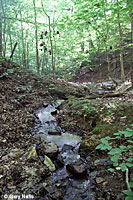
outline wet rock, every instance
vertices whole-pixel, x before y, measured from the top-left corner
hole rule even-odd
[[[85,176],[87,174],[87,170],[86,166],[84,162],[80,160],[76,161],[66,165],[66,169],[78,178],[78,177]]]
[[[45,155],[44,160],[44,165],[48,167],[48,169],[52,172],[56,170],[55,166],[49,157]]]
[[[56,114],[57,116],[57,110],[56,109],[50,113],[55,116]]]
[[[58,148],[56,144],[52,142],[46,143],[47,142],[42,142],[38,144],[36,148],[37,149],[37,153],[40,158],[40,156],[44,157],[44,155],[46,155],[50,157],[50,158],[55,157],[57,156],[58,152]]]
[[[45,149],[44,154],[51,158],[54,157],[56,157],[58,153],[58,148],[56,144],[52,142],[45,144]]]
[[[59,130],[49,130],[48,133],[50,135],[61,135],[61,131]]]
[[[48,105],[49,104],[45,103],[43,105],[44,108],[48,107]]]
[[[73,149],[73,146],[72,145],[64,144],[63,149],[62,147],[62,152],[68,151]]]
[[[38,156],[36,150],[37,149],[33,146],[31,147],[30,148],[27,155],[27,160],[38,160]]]
[[[64,163],[63,158],[61,153],[59,154],[58,155],[56,159],[56,162],[59,167],[64,167]]]

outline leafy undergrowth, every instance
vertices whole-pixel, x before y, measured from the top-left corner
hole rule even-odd
[[[93,135],[100,137],[99,138],[103,137],[107,135],[112,136],[113,133],[119,130],[122,130],[129,126],[128,125],[133,123],[133,119],[132,115],[133,111],[133,102],[131,101],[127,101],[127,99],[123,98],[122,100],[117,98],[113,98],[99,99],[92,100],[85,98],[74,98],[67,101],[67,103],[62,104],[61,108],[64,116],[61,126],[67,126],[65,127],[72,130],[72,127],[77,126],[85,131],[85,137]],[[83,132],[79,133],[83,136],[84,136]],[[66,125],[69,123],[69,126]]]
[[[98,99],[92,100],[85,98],[74,98],[64,103],[60,108],[61,109],[63,118],[59,118],[60,126],[70,131],[76,132],[84,138],[81,144],[80,149],[80,153],[86,157],[88,155],[91,162],[93,162],[96,158],[100,158],[111,157],[107,153],[107,149],[105,148],[101,150],[99,148],[95,149],[98,144],[100,148],[101,147],[105,146],[105,144],[102,146],[101,142],[102,138],[107,138],[111,140],[112,149],[120,146],[124,148],[124,146],[128,146],[127,144],[127,140],[120,139],[120,140],[116,139],[116,140],[113,139],[114,133],[121,131],[125,132],[124,131],[130,127],[130,124],[133,124],[133,119],[132,115],[133,111],[133,103],[131,99],[123,98],[122,99],[118,98]],[[125,188],[126,191],[127,187],[125,173],[118,171],[112,170],[112,174],[107,174],[110,172],[105,171],[100,173],[108,180],[107,176],[108,177],[113,177],[112,181],[112,185],[110,182],[110,188],[113,188],[113,191],[115,194],[117,186],[117,193],[121,193]],[[129,151],[124,151],[123,155],[118,158],[118,152],[116,152],[118,160],[120,158],[120,163],[124,163],[126,159],[130,159],[129,153],[131,157],[131,146],[129,143],[130,147]],[[114,197],[117,199],[125,199],[121,195],[118,197]],[[129,178],[131,181],[131,169],[129,169]],[[129,193],[130,198],[131,192],[125,191],[125,195]],[[116,184],[119,178],[120,185],[116,185]],[[103,185],[99,186],[99,190],[102,189]],[[124,168],[125,164],[119,165]],[[132,140],[132,135],[128,139]],[[107,186],[105,190],[108,188],[108,183]],[[120,191],[120,187],[121,184],[121,192]],[[117,176],[118,179],[115,179]]]

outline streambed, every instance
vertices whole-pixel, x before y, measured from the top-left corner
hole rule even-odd
[[[34,137],[39,139],[45,145],[40,145],[41,148],[45,148],[49,147],[45,144],[53,145],[53,144],[57,146],[57,151],[55,154],[55,148],[52,153],[52,147],[50,151],[51,151],[50,157],[52,163],[55,167],[55,170],[52,170],[51,175],[47,177],[43,183],[47,192],[47,198],[55,199],[74,200],[78,200],[82,199],[89,200],[95,199],[95,193],[93,192],[94,184],[93,186],[94,181],[90,175],[88,167],[88,163],[85,159],[81,157],[79,153],[79,149],[82,138],[78,136],[74,133],[66,132],[59,127],[56,120],[56,116],[59,112],[58,106],[59,108],[60,103],[56,102],[55,104],[44,104],[44,106],[35,112],[36,118],[41,122],[37,124],[33,133]],[[45,157],[41,154],[40,159],[45,163]],[[42,152],[45,149],[41,149],[41,153]],[[36,148],[40,149],[37,146]]]

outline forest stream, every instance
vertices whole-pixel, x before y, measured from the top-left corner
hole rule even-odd
[[[126,93],[125,90],[126,85],[120,85],[120,91],[114,90],[110,86],[110,81],[106,83],[107,88],[101,88],[102,83],[88,85],[80,84],[58,80],[49,79],[45,77],[41,78],[34,73],[25,69],[20,71],[12,62],[10,65],[5,60],[2,64],[1,73],[0,96],[1,98],[0,111],[1,116],[0,125],[0,198],[3,200],[25,199],[32,200],[124,200],[125,195],[121,191],[127,188],[125,180],[125,173],[120,171],[110,172],[109,168],[113,167],[113,163],[110,158],[107,151],[95,148],[100,144],[100,139],[107,136],[111,136],[120,130],[126,130],[133,121],[132,112],[133,114],[133,104],[132,99],[133,91]],[[130,150],[119,160],[124,162],[125,158],[132,155]],[[118,140],[112,142],[115,147],[120,145]],[[127,145],[127,140],[123,140],[123,145]],[[7,69],[14,69],[10,74]],[[129,167],[129,175],[132,174]]]
[[[52,115],[55,115],[59,113],[58,106],[60,101],[56,101],[55,105],[44,105],[44,107],[40,109],[35,112],[36,117],[39,119],[40,123],[35,128],[35,132],[33,133],[34,137],[40,137],[41,143],[36,146],[37,150],[40,155],[40,160],[44,162],[44,156],[41,156],[42,148],[46,148],[46,155],[49,155],[53,161],[47,163],[47,167],[54,173],[44,181],[47,183],[45,188],[48,192],[49,198],[51,195],[55,196],[55,199],[60,199],[64,197],[64,200],[81,200],[83,199],[88,200],[92,200],[94,195],[92,190],[91,190],[94,186],[90,182],[89,172],[87,169],[87,161],[78,154],[80,143],[82,138],[76,135],[64,131],[57,125],[56,118]],[[59,190],[59,187],[64,189],[63,191]]]

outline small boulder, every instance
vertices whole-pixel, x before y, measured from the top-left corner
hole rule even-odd
[[[70,172],[75,176],[78,178],[78,177],[82,177],[86,175],[87,171],[87,170],[86,166],[84,162],[80,160],[73,162],[66,165],[66,169]]]
[[[38,144],[36,148],[37,150],[38,155],[40,158],[40,156],[44,157],[44,155],[46,155],[50,157],[50,158],[55,157],[57,156],[58,152],[58,148],[56,144],[52,142],[48,143],[44,142],[42,142]]]
[[[53,129],[55,130],[49,130],[48,133],[50,135],[61,135],[61,131],[59,130]]]
[[[45,146],[45,149],[44,154],[50,157],[50,158],[55,157],[57,156],[58,152],[58,148],[56,144],[52,142],[49,142],[51,143],[47,143]]]
[[[38,160],[38,156],[36,150],[37,149],[33,146],[31,147],[30,148],[27,155],[27,160]]]
[[[48,169],[52,172],[56,170],[55,166],[49,157],[45,155],[44,160],[44,165],[48,167]]]

